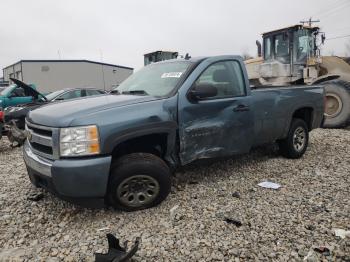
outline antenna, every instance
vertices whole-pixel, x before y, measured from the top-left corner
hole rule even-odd
[[[312,24],[313,23],[319,23],[320,22],[319,18],[318,20],[312,20],[312,17],[310,17],[309,20],[304,21],[306,20],[300,21],[304,27],[304,24],[308,24],[311,28]]]

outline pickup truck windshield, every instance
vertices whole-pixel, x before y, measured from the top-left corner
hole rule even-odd
[[[127,79],[119,86],[113,91],[122,94],[149,95],[159,97],[165,96],[171,92],[175,87],[179,81],[191,64],[191,62],[187,61],[178,61],[174,62],[167,62],[151,64],[143,68],[131,76]]]

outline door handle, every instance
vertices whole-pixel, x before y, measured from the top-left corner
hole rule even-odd
[[[248,108],[250,107],[242,104],[239,105],[233,108],[233,111],[236,112],[242,112],[251,110]]]

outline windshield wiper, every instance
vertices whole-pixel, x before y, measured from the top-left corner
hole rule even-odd
[[[126,94],[137,95],[148,95],[148,93],[146,91],[142,90],[131,90],[129,91],[123,91],[122,94]]]

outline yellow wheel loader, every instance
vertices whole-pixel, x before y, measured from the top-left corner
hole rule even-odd
[[[257,88],[267,85],[276,86],[290,84],[290,85],[317,84],[324,86],[325,90],[325,118],[324,127],[333,128],[346,126],[350,120],[350,59],[333,56],[320,56],[320,46],[325,42],[325,34],[321,33],[319,27],[315,27],[310,25],[299,24],[293,26],[269,32],[263,34],[263,45],[257,40],[258,53],[258,57],[251,59],[245,61],[248,72],[250,83],[253,88]]]

